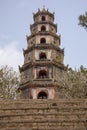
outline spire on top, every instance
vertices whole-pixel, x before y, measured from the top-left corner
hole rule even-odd
[[[43,7],[42,12],[46,12],[45,5],[43,5]]]
[[[42,9],[38,8],[38,12],[34,13],[33,14],[34,19],[35,21],[35,17],[40,14],[40,15],[43,14],[47,14],[51,16],[51,18],[52,16],[54,20],[54,13],[49,12],[49,10],[45,8],[45,6],[44,4]]]
[[[43,9],[45,9],[45,5],[43,5]]]

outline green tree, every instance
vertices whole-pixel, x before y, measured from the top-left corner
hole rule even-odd
[[[12,67],[5,66],[1,68],[0,71],[0,98],[7,99],[14,99],[16,96],[16,89],[18,88],[19,82],[19,74],[18,73],[14,71]]]
[[[59,84],[61,87],[63,91],[63,92],[67,98],[87,98],[87,69],[82,66],[81,66],[79,70],[76,70],[68,69],[67,73],[61,77],[60,78]]]
[[[85,14],[79,16],[79,25],[80,25],[86,29],[87,29],[87,12],[85,12]]]

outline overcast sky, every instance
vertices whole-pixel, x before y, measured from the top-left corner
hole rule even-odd
[[[58,31],[57,33],[61,35],[61,48],[65,48],[65,54],[64,61],[65,65],[69,64],[69,66],[73,68],[77,68],[77,69],[82,65],[87,68],[87,31],[83,28],[79,26],[78,25],[78,17],[80,14],[84,14],[87,9],[87,0],[0,0],[0,66],[4,65],[8,65],[12,67],[16,70],[18,70],[18,65],[23,65],[24,60],[22,50],[24,47],[26,50],[27,44],[26,39],[26,35],[30,35],[30,28],[29,30],[30,24],[34,23],[33,22],[33,18],[32,14],[33,12],[37,12],[38,8],[42,9],[45,4],[45,8],[48,8],[50,12],[55,12],[55,23],[57,23],[58,27]]]

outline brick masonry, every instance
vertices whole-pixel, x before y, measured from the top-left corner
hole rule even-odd
[[[24,100],[20,99],[22,100],[0,100],[0,130],[87,130],[87,99],[57,99],[59,100],[53,99],[48,99],[50,100],[42,99],[35,100],[29,99]]]

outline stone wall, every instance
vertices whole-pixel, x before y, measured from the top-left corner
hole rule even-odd
[[[52,100],[42,100],[38,99],[40,100],[4,100],[0,100],[0,130],[87,130],[87,99],[80,99],[70,100],[66,99]]]

